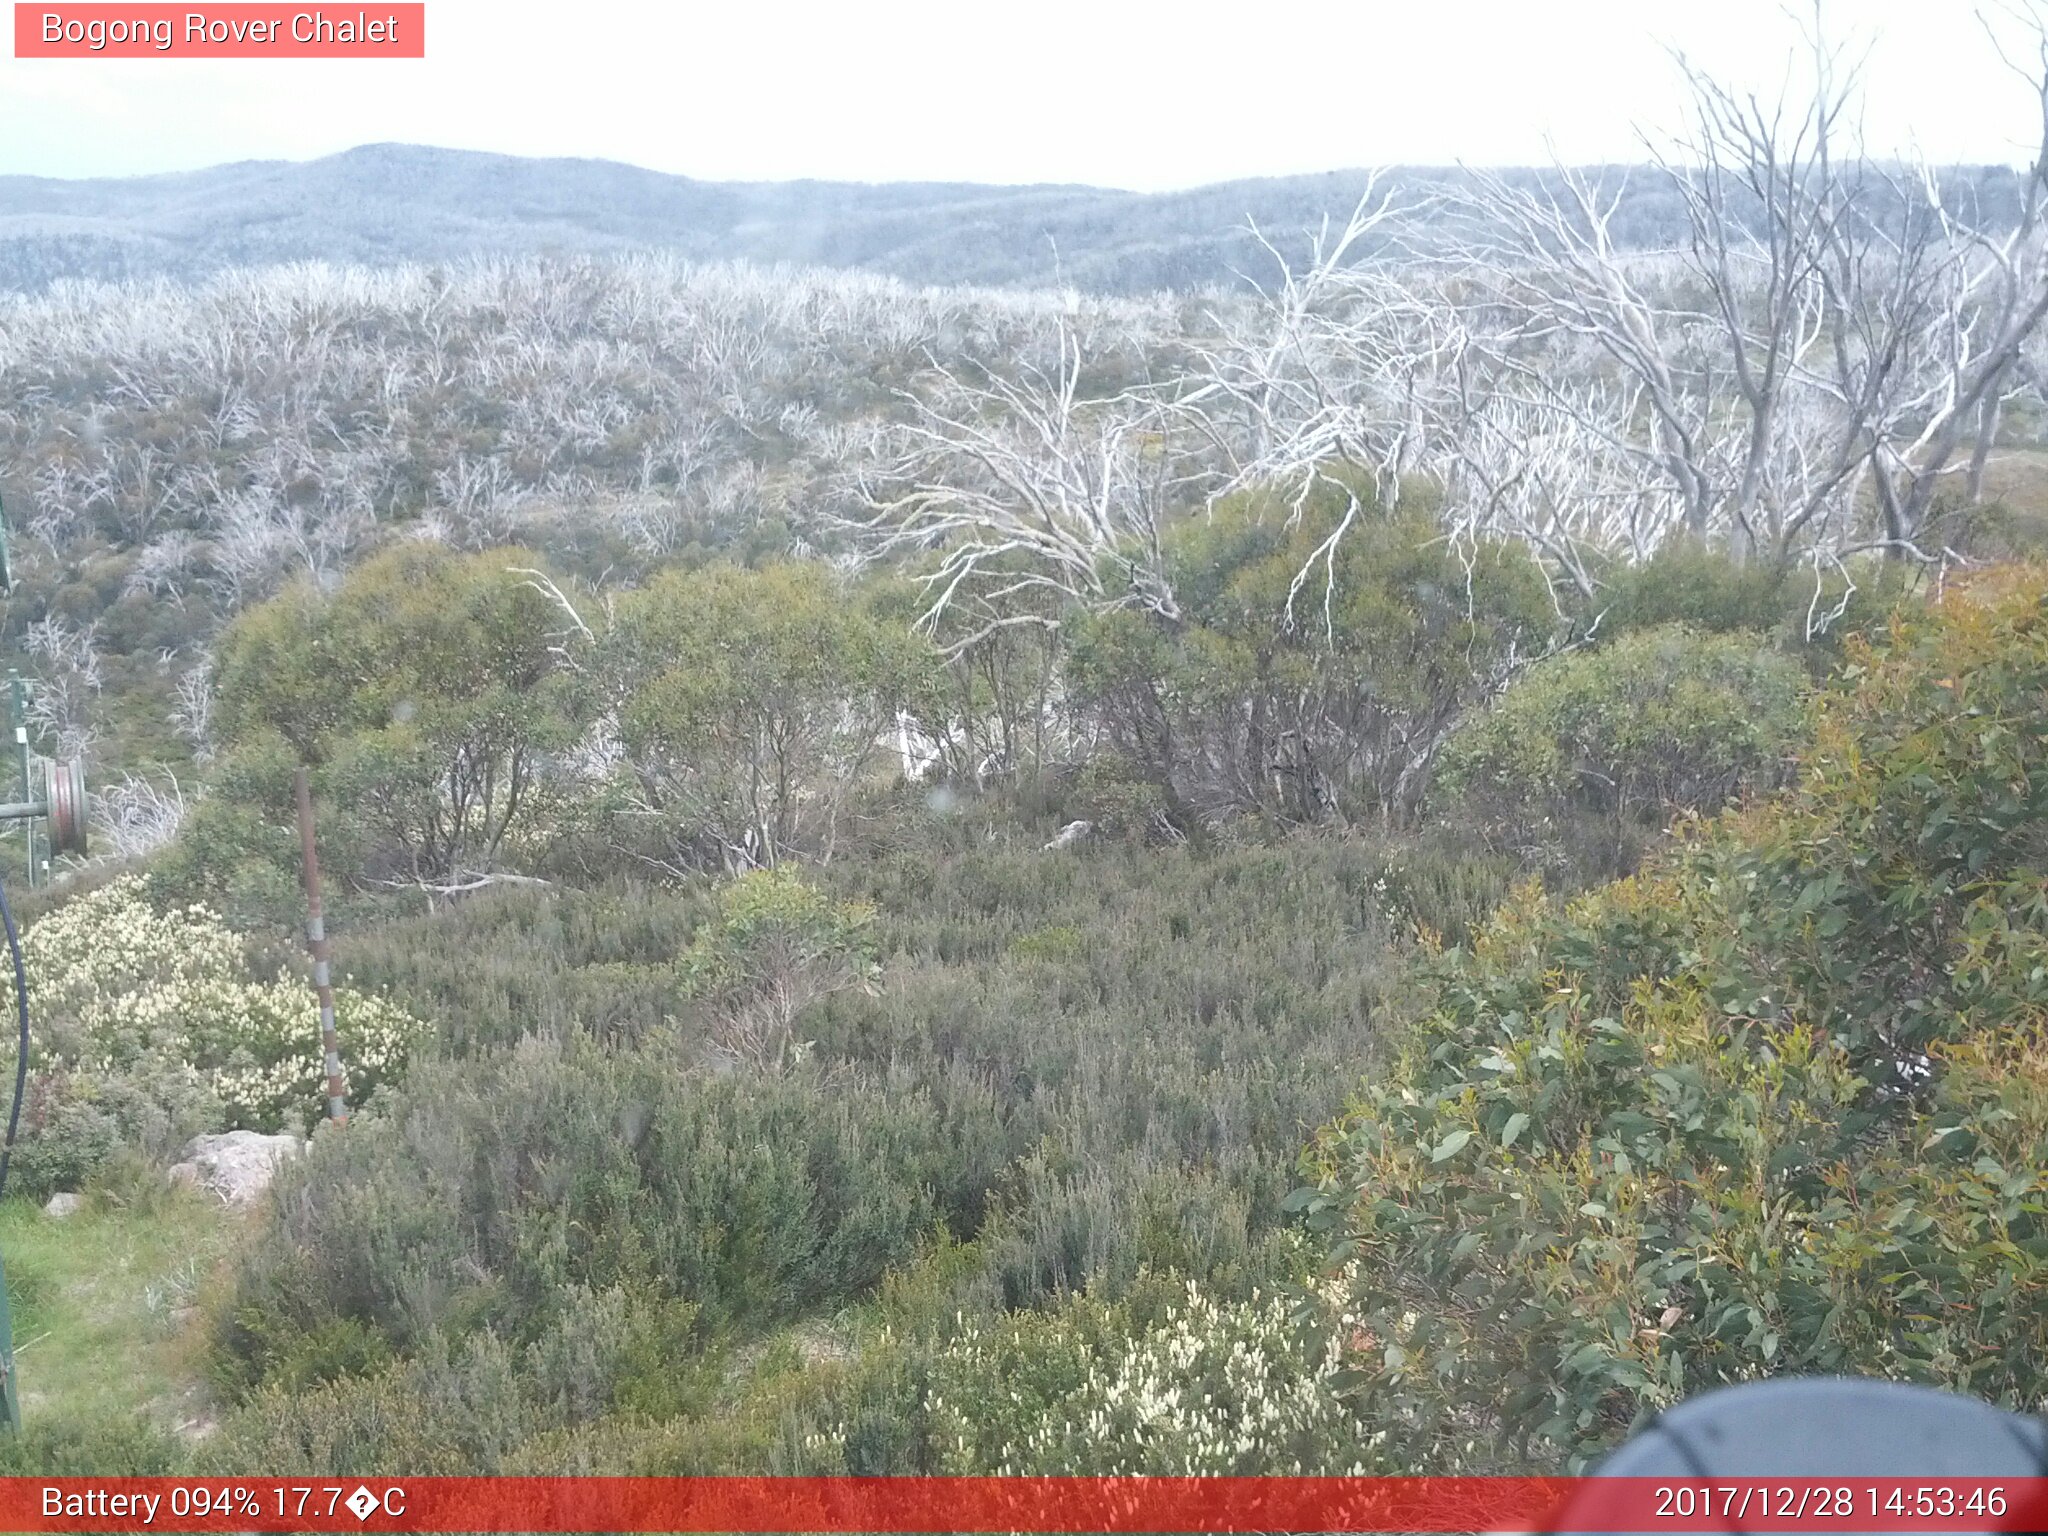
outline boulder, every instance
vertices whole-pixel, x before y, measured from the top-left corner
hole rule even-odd
[[[1076,845],[1092,837],[1095,830],[1094,822],[1085,820],[1076,820],[1065,825],[1054,838],[1044,846],[1044,851],[1062,850]]]
[[[45,1214],[56,1219],[63,1219],[77,1212],[83,1205],[82,1195],[70,1192],[60,1192],[52,1195],[44,1207]]]
[[[244,1206],[254,1202],[269,1186],[280,1164],[300,1154],[303,1146],[291,1135],[267,1135],[244,1129],[216,1135],[201,1135],[186,1147],[183,1160],[168,1170],[173,1184],[209,1190],[231,1206]]]

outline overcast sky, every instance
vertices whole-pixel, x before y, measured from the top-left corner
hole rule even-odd
[[[1243,177],[1396,162],[1493,164],[1641,158],[1636,129],[1668,122],[1676,100],[1666,47],[1682,47],[1721,76],[1775,93],[1799,33],[1781,0],[1312,0],[1227,6],[1184,0],[777,4],[769,0],[428,0],[425,61],[0,60],[0,172],[74,177],[179,170],[250,158],[308,159],[368,142],[401,141],[537,156],[597,156],[708,179],[1071,181],[1152,190]],[[1832,22],[1868,41],[1865,136],[1878,153],[1917,148],[1937,160],[2018,160],[2037,108],[1991,53],[1970,0],[1833,0]]]

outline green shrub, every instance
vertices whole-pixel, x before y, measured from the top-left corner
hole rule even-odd
[[[1076,699],[1109,747],[1160,786],[1176,815],[1206,818],[1253,811],[1291,822],[1403,818],[1415,809],[1437,747],[1455,723],[1558,627],[1540,570],[1522,545],[1491,541],[1456,549],[1419,501],[1392,512],[1372,504],[1369,492],[1326,474],[1300,506],[1274,492],[1235,497],[1170,529],[1162,551],[1185,618],[1174,626],[1129,609],[1098,614],[1073,624],[1069,666]]]
[[[529,551],[508,548],[462,556],[423,541],[407,540],[358,565],[331,594],[310,580],[239,616],[220,642],[218,717],[229,760],[255,753],[274,772],[279,763],[320,765],[322,793],[340,804],[328,830],[345,834],[329,852],[330,874],[337,882],[379,876],[440,882],[490,872],[531,819],[544,758],[573,744],[577,734],[568,685],[558,667],[559,609],[524,572],[540,563]]]
[[[712,1475],[782,1470],[792,1425],[816,1419],[837,1363],[808,1357],[789,1334],[764,1349],[698,1353],[692,1309],[626,1287],[594,1292],[578,1287],[565,1296],[561,1318],[542,1338],[521,1346],[487,1330],[455,1343],[444,1336],[429,1340],[413,1358],[304,1390],[277,1383],[254,1395],[204,1446],[204,1464],[223,1473],[251,1465],[391,1474],[394,1470],[487,1469],[510,1475]]]
[[[229,1391],[379,1376],[380,1351],[403,1363],[484,1329],[523,1349],[561,1326],[575,1286],[694,1307],[691,1336],[660,1351],[687,1378],[706,1349],[869,1301],[887,1277],[956,1239],[950,1296],[969,1309],[1048,1306],[1085,1289],[1108,1301],[1169,1267],[1196,1279],[1221,1303],[1286,1277],[1283,1202],[1304,1129],[1335,1111],[1393,974],[1385,892],[1392,845],[1337,839],[1197,850],[1107,844],[1081,860],[1040,853],[1043,831],[1006,828],[994,846],[976,828],[967,836],[838,860],[803,883],[790,871],[702,888],[492,892],[433,915],[394,920],[350,940],[346,953],[411,1007],[462,1024],[447,1060],[415,1064],[405,1083],[284,1175],[276,1210],[242,1257],[218,1320]],[[666,1025],[682,955],[735,985],[747,981],[753,940],[788,917],[869,910],[848,936],[881,959],[879,985],[832,990],[803,1015],[808,1058],[771,1074],[691,1070],[709,992]],[[730,1434],[551,1424],[536,1443],[624,1465],[760,1471],[774,1436],[750,1408]],[[607,1416],[662,1414],[658,1381],[615,1383]],[[644,988],[655,972],[669,979],[660,1003]]]
[[[1261,1208],[1241,1169],[1232,1178],[1139,1149],[1121,1149],[1097,1160],[1080,1156],[1082,1138],[1066,1131],[1016,1167],[981,1234],[984,1275],[1005,1308],[1037,1307],[1084,1290],[1102,1299],[1122,1296],[1149,1271],[1199,1276],[1222,1295],[1241,1296],[1272,1285],[1284,1271],[1285,1236],[1276,1230],[1277,1204]]]
[[[2048,1354],[2048,921],[2040,880],[2048,833],[2048,577],[2034,571],[1954,594],[1933,614],[1898,618],[1881,650],[1853,643],[1843,687],[1827,698],[1797,786],[1767,804],[1722,816],[1627,880],[1566,906],[1526,896],[1473,950],[1441,960],[1434,1005],[1407,1043],[1400,1069],[1322,1133],[1311,1154],[1320,1182],[1296,1199],[1357,1272],[1353,1309],[1385,1348],[1359,1395],[1362,1425],[1405,1465],[1453,1473],[1584,1462],[1652,1411],[1715,1385],[1781,1371],[1859,1373],[1937,1383],[2029,1411],[2043,1406],[2035,1362]]]
[[[295,758],[283,737],[267,734],[217,755],[208,766],[205,791],[190,802],[176,838],[152,857],[144,878],[152,899],[165,909],[204,904],[241,932],[295,932],[304,910],[299,848],[291,796]],[[329,816],[320,829],[321,856],[335,897],[343,895],[348,872],[361,868],[370,853],[363,828],[351,818]]]
[[[800,1057],[807,1046],[796,1038],[795,1023],[804,1009],[835,992],[871,981],[870,932],[874,913],[864,903],[836,901],[788,869],[753,871],[721,887],[714,917],[701,928],[678,962],[686,989],[707,1005],[715,1047],[729,1056],[756,1066],[780,1066]]]
[[[483,890],[433,912],[380,912],[337,935],[334,946],[338,971],[361,989],[388,993],[419,1017],[435,1020],[437,1039],[459,1056],[510,1046],[528,1034],[587,1034],[609,1041],[631,1042],[663,1028],[675,1016],[679,978],[675,962],[708,918],[714,899],[710,886],[668,887],[612,885],[590,890],[509,886]]]
[[[1759,634],[1788,654],[1801,656],[1812,671],[1823,672],[1837,660],[1847,637],[1881,632],[1892,613],[1911,600],[1922,583],[1917,564],[1871,556],[1854,559],[1846,570],[1824,570],[1817,580],[1812,566],[1740,559],[1725,547],[1685,538],[1666,541],[1647,562],[1614,565],[1600,573],[1600,589],[1588,605],[1587,622],[1597,617],[1600,636],[1613,639],[1637,630],[1679,625],[1711,634]]]
[[[80,1191],[112,1162],[123,1142],[121,1123],[95,1099],[94,1082],[60,1070],[34,1073],[28,1082],[17,1141],[9,1160],[9,1188],[30,1200],[42,1201],[58,1191]]]
[[[1601,616],[1601,633],[1612,635],[1676,625],[1712,634],[1776,634],[1812,591],[1810,579],[1803,593],[1799,587],[1801,574],[1796,568],[1768,561],[1738,560],[1727,549],[1688,538],[1676,538],[1665,541],[1649,559],[1632,565],[1618,564],[1602,573],[1602,588],[1593,606]]]
[[[1007,951],[1011,956],[1024,959],[1039,959],[1054,962],[1070,961],[1084,950],[1087,941],[1081,930],[1071,924],[1056,924],[1021,935],[1010,943]]]
[[[1744,792],[1779,783],[1805,726],[1803,669],[1746,633],[1711,634],[1679,625],[1636,631],[1613,642],[1548,660],[1517,681],[1487,713],[1452,739],[1442,759],[1434,791],[1445,814],[1480,813],[1502,827],[1526,828],[1538,820],[1588,808],[1631,821],[1663,823],[1681,811],[1712,811]]]
[[[939,680],[939,653],[889,608],[890,590],[844,591],[821,563],[779,562],[757,572],[728,566],[666,573],[621,600],[594,663],[618,699],[620,745],[643,807],[661,829],[666,861],[678,868],[742,868],[805,855],[832,856],[849,798],[887,754],[880,741],[901,710],[925,711]]]
[[[241,1314],[244,1348],[262,1356],[266,1382],[283,1389],[296,1390],[338,1380],[369,1375],[392,1361],[393,1352],[387,1335],[351,1316],[323,1316],[302,1326],[270,1327],[272,1319],[251,1309]],[[226,1379],[233,1385],[232,1372]]]
[[[355,1476],[432,1476],[487,1475],[505,1470],[519,1445],[560,1420],[522,1380],[520,1351],[492,1333],[482,1331],[454,1345],[438,1337],[430,1341],[420,1357],[361,1378],[344,1378],[309,1387],[276,1385],[254,1396],[206,1442],[196,1464],[203,1473],[233,1475],[254,1464],[275,1469],[282,1475]]]
[[[360,1320],[402,1354],[488,1326],[524,1343],[559,1327],[576,1294],[622,1286],[696,1308],[705,1327],[781,1319],[828,1300],[857,1297],[912,1254],[941,1221],[971,1226],[993,1170],[965,1150],[1000,1140],[988,1100],[965,1094],[943,1105],[929,1091],[847,1070],[722,1077],[679,1070],[672,1038],[633,1054],[534,1040],[487,1062],[424,1066],[384,1107],[358,1117],[345,1136],[317,1138],[309,1156],[281,1176],[282,1213],[243,1258],[221,1330],[237,1381],[292,1375],[296,1341],[336,1317]]]
[[[1104,836],[1121,840],[1142,840],[1170,825],[1172,807],[1169,792],[1134,762],[1118,753],[1108,752],[1091,757],[1083,766],[1073,786],[1072,807]]]
[[[1415,934],[1429,944],[1465,942],[1500,906],[1524,868],[1515,856],[1491,846],[1474,820],[1467,819],[1460,824],[1434,824],[1387,850],[1384,899],[1396,931]]]
[[[98,1415],[85,1419],[31,1413],[19,1434],[0,1434],[0,1476],[24,1478],[75,1477],[161,1477],[184,1473],[190,1465],[190,1449],[171,1429],[140,1414],[116,1417]]]

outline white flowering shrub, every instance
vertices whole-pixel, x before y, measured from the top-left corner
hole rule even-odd
[[[198,904],[156,908],[139,878],[128,875],[72,900],[36,922],[22,941],[38,1035],[37,1068],[62,1070],[88,1085],[145,1076],[167,1086],[203,1090],[219,1102],[226,1126],[271,1130],[321,1109],[326,1089],[317,1000],[301,981],[261,982],[249,976],[241,941],[210,908]],[[353,1101],[359,1102],[400,1067],[420,1024],[382,996],[336,988],[337,1025]],[[12,974],[0,974],[0,1000],[13,1009]]]
[[[1247,1303],[1220,1302],[1189,1281],[1184,1296],[1153,1323],[1132,1327],[1128,1307],[1081,1299],[1050,1313],[1012,1313],[990,1323],[966,1321],[922,1362],[921,1428],[941,1472],[963,1475],[1363,1475],[1380,1469],[1340,1391],[1370,1341],[1338,1309],[1336,1285],[1309,1301],[1255,1292]],[[861,1426],[845,1423],[806,1441],[815,1465],[844,1462]]]

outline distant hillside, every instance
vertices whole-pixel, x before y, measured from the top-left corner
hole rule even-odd
[[[1102,291],[1189,286],[1225,279],[1242,254],[1245,215],[1303,226],[1357,195],[1362,177],[1336,175],[1152,197],[1081,187],[989,187],[959,184],[713,183],[603,161],[545,160],[382,144],[308,163],[250,162],[182,174],[92,182],[0,177],[0,286],[33,290],[61,277],[190,276],[223,266],[309,259],[373,263],[491,253],[583,252],[658,246],[701,259],[735,258],[878,270],[918,281],[1046,285],[1058,269],[1067,281]]]
[[[1058,185],[1019,187],[937,183],[710,183],[607,161],[526,158],[403,145],[374,145],[310,162],[246,162],[189,173],[94,181],[0,176],[0,289],[37,290],[58,279],[198,275],[223,267],[310,259],[376,264],[466,256],[661,248],[703,260],[738,259],[872,270],[919,282],[1046,286],[1058,279],[1091,291],[1123,293],[1227,283],[1261,257],[1244,230],[1248,217],[1285,249],[1299,250],[1325,214],[1344,217],[1365,185],[1362,170],[1236,182],[1159,195]],[[1661,176],[1634,172],[1617,220],[1617,235],[1630,245],[1664,244],[1682,235],[1682,209]],[[1968,168],[1950,175],[1951,187],[2009,198],[2009,179]],[[1415,169],[1400,174],[1414,188],[1456,182],[1460,171]]]

